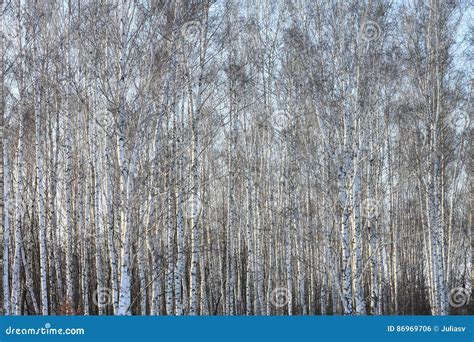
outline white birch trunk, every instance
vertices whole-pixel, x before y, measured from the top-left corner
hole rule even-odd
[[[366,315],[364,292],[363,287],[362,248],[362,239],[361,208],[361,173],[360,166],[356,166],[354,188],[354,203],[353,207],[354,211],[354,233],[353,231],[354,239],[355,255],[354,270],[354,286],[355,308],[356,314],[361,315]]]
[[[184,255],[184,230],[183,207],[183,198],[182,191],[178,189],[177,202],[177,234],[176,232],[177,259],[175,269],[175,281],[174,285],[175,295],[175,306],[174,310],[176,315],[184,315],[183,285],[182,283],[184,275],[184,268],[185,264]]]
[[[344,314],[352,314],[352,281],[351,262],[350,239],[350,219],[351,215],[349,198],[351,182],[351,178],[349,174],[352,164],[352,137],[353,123],[351,115],[348,111],[348,109],[344,109],[344,132],[343,159],[339,171],[338,177],[339,181],[339,199],[342,207],[341,230],[342,260],[342,299]]]
[[[4,186],[3,191],[3,272],[2,276],[3,292],[4,315],[11,315],[10,302],[10,233],[11,235],[10,228],[11,193],[10,186],[10,171],[8,153],[9,142],[2,131],[3,143],[3,182]]]
[[[121,256],[120,289],[119,305],[117,315],[130,315],[131,293],[131,279],[130,267],[131,260],[130,251],[131,245],[130,241],[129,212],[129,196],[128,192],[129,182],[129,173],[130,169],[126,160],[126,109],[125,105],[126,79],[126,50],[127,46],[128,6],[129,4],[127,0],[122,0],[120,6],[121,13],[120,26],[120,32],[121,36],[120,45],[120,68],[119,91],[119,114],[118,137],[118,156],[120,171],[120,220],[121,238],[122,240],[120,258]]]
[[[22,107],[19,107],[19,117],[20,127],[18,140],[17,163],[17,190],[15,200],[15,232],[14,243],[15,247],[13,259],[12,286],[12,297],[11,295],[12,313],[15,315],[20,315],[22,310],[21,295],[21,283],[20,275],[22,260],[22,247],[23,243],[22,238],[22,226],[23,206],[22,202],[23,192],[24,164],[23,155],[23,149],[24,129]]]
[[[247,170],[247,208],[248,212],[247,217],[246,235],[247,253],[246,278],[246,315],[251,315],[252,311],[252,298],[251,294],[252,282],[254,272],[253,268],[254,264],[253,247],[253,218],[252,213],[253,209],[252,200],[253,193],[252,180],[252,174],[251,170]]]
[[[4,133],[9,131],[8,130],[10,126],[9,122],[12,121],[6,115],[4,93],[4,66],[3,52],[0,56],[0,64],[2,67],[0,71],[0,107],[2,116],[0,119],[2,123],[0,128],[1,130],[2,157],[2,171],[1,176],[3,177],[2,182],[3,187],[2,192],[2,220],[1,224],[3,224],[3,250],[2,285],[3,295],[4,315],[11,315],[10,290],[10,213],[12,201],[11,186],[9,156],[9,137]],[[0,51],[3,51],[5,38],[3,34],[1,34]],[[0,20],[0,32],[3,32],[4,28],[3,20]],[[4,9],[4,5],[3,1],[0,5],[0,10],[2,13]]]
[[[138,243],[138,269],[140,289],[140,311],[141,315],[146,315],[147,311],[147,290],[146,273],[145,266],[146,268],[145,259],[145,252],[147,245],[147,235],[145,234],[146,230],[145,227],[146,227],[144,222],[139,222]],[[144,195],[143,198],[147,198]],[[143,203],[147,203],[144,200]]]
[[[174,315],[173,294],[174,286],[173,288],[174,271],[173,264],[174,266],[173,253],[173,234],[174,230],[173,221],[173,212],[174,214],[173,205],[173,181],[170,174],[168,175],[167,186],[168,191],[167,206],[167,223],[166,246],[166,276],[165,293],[165,297],[166,315]],[[172,173],[174,164],[172,163],[170,168]]]
[[[106,148],[105,154],[106,162],[106,182],[107,180],[106,188],[108,201],[107,202],[107,208],[108,240],[111,274],[112,290],[112,299],[113,311],[115,314],[118,310],[119,296],[119,289],[118,260],[116,246],[116,234],[114,220],[114,207],[112,199],[114,195],[113,190],[114,185],[113,168],[113,164],[111,159],[112,153],[111,145],[112,143],[106,134],[105,140]]]
[[[47,262],[46,239],[46,233],[45,202],[45,189],[46,191],[45,181],[43,173],[43,155],[41,143],[41,114],[40,85],[41,79],[38,74],[35,83],[35,135],[36,168],[37,180],[38,207],[39,227],[39,238],[40,260],[40,286],[41,308],[42,315],[48,315],[48,298],[47,275]],[[35,40],[34,49],[37,54],[36,39]]]

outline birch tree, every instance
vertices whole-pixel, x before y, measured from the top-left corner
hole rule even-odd
[[[472,101],[472,66],[472,32],[467,21],[468,3],[461,1],[348,2],[300,1],[245,2],[232,0],[184,2],[180,1],[32,2],[2,1],[0,122],[2,159],[1,302],[3,314],[118,315],[310,315],[465,314],[471,312],[472,227],[469,165]]]

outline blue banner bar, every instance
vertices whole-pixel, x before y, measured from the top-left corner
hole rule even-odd
[[[342,342],[375,341],[379,342],[398,341],[412,341],[421,342],[425,341],[474,342],[474,316],[343,316],[309,316],[289,317],[285,316],[255,317],[236,316],[232,317],[217,316],[207,317],[136,316],[130,317],[106,316],[17,316],[0,316],[0,341],[75,341],[102,342],[106,341],[173,342],[254,342],[308,342],[312,341],[325,342]]]

